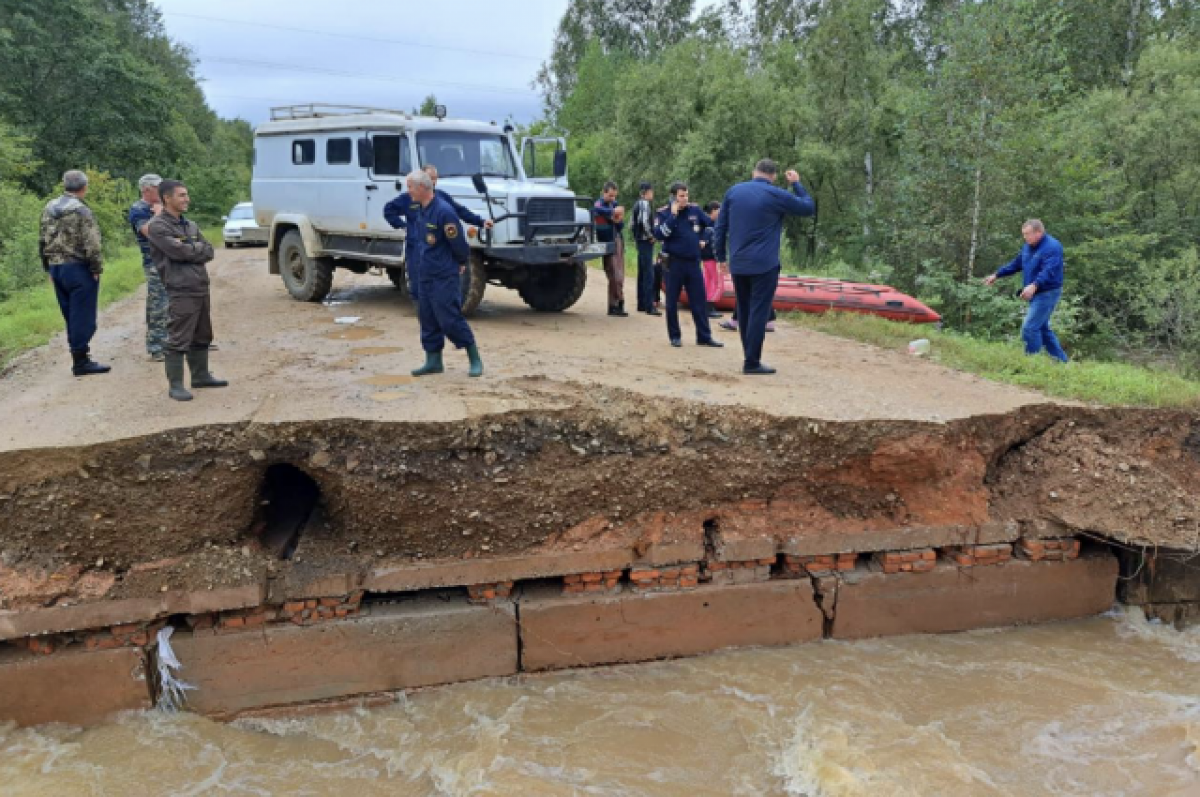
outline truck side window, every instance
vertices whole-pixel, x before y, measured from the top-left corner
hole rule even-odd
[[[314,139],[294,140],[292,151],[294,165],[309,165],[315,163],[315,154],[316,148]]]
[[[333,165],[342,165],[351,163],[352,147],[351,138],[328,139],[326,147],[326,163]]]
[[[399,135],[374,135],[373,140],[375,159],[374,174],[378,176],[404,176],[410,173],[413,169],[410,149],[407,138]]]

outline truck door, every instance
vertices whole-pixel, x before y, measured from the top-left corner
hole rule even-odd
[[[368,134],[373,149],[373,163],[368,170],[368,179],[365,186],[366,218],[366,230],[373,232],[395,232],[383,217],[383,207],[406,190],[405,178],[413,169],[411,147],[408,136],[401,132],[373,132]]]
[[[527,179],[532,182],[556,185],[568,189],[566,149],[565,139],[554,137],[527,137],[522,140],[521,160]]]

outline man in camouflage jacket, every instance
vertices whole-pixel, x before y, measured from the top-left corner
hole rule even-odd
[[[90,343],[97,329],[97,310],[100,278],[103,271],[100,229],[92,211],[83,201],[88,189],[88,178],[82,171],[70,170],[63,175],[64,194],[48,203],[41,217],[39,249],[44,269],[48,272],[66,325],[68,344],[73,359],[72,372],[76,377],[107,373],[112,369],[90,359]]]

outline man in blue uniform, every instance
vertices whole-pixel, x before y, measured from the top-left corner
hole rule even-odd
[[[470,362],[469,376],[478,377],[483,375],[483,364],[471,329],[463,316],[459,273],[469,257],[470,248],[458,215],[450,204],[436,194],[431,177],[426,172],[413,172],[408,177],[409,195],[420,207],[415,221],[408,231],[409,235],[420,238],[418,279],[419,283],[418,308],[422,346],[427,356],[423,366],[412,371],[414,377],[444,372],[442,351],[447,337],[458,348],[467,350]]]
[[[676,182],[671,187],[671,204],[657,215],[654,231],[656,238],[663,242],[663,254],[666,259],[665,274],[665,303],[668,334],[672,346],[679,348],[682,344],[678,313],[678,302],[681,289],[686,289],[696,332],[697,346],[724,347],[722,343],[712,338],[708,317],[704,279],[700,261],[702,236],[705,229],[712,227],[713,222],[698,206],[689,202],[689,189],[684,183]]]
[[[413,200],[410,193],[406,191],[385,205],[383,212],[385,220],[395,229],[417,229],[409,226],[414,223],[420,210],[420,204]],[[438,174],[435,165],[426,165],[423,170],[430,177],[438,197],[449,203],[461,220],[476,227],[493,228],[493,223],[490,219],[486,221],[453,199],[449,194],[436,188]],[[414,233],[406,236],[405,247],[405,263],[410,295],[414,301],[418,300],[418,287],[417,272],[420,260],[420,234]]]
[[[634,208],[632,216],[633,236],[636,244],[638,273],[637,282],[638,311],[657,316],[662,314],[655,308],[655,268],[654,257],[655,239],[653,231],[656,214],[652,204],[654,197],[653,185],[648,182],[642,182],[639,187],[640,197]]]
[[[1050,319],[1061,297],[1064,280],[1064,249],[1057,240],[1046,233],[1042,221],[1033,218],[1023,225],[1022,232],[1025,244],[1018,256],[983,281],[990,286],[1000,279],[1021,271],[1023,278],[1023,289],[1019,296],[1030,304],[1021,331],[1027,355],[1036,355],[1044,348],[1051,358],[1067,363],[1068,357],[1050,326]]]
[[[792,193],[773,185],[779,169],[773,160],[763,159],[757,163],[751,180],[732,187],[725,195],[714,238],[714,253],[723,270],[727,267],[732,277],[736,294],[738,326],[744,353],[743,374],[770,375],[776,370],[762,363],[761,357],[766,330],[781,269],[780,246],[783,222],[787,215],[810,216],[815,213],[815,203],[800,183],[798,173],[790,169],[786,174]]]

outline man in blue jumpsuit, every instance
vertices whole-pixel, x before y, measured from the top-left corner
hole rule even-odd
[[[421,205],[413,200],[410,193],[406,191],[385,205],[383,212],[385,220],[395,229],[410,229],[409,225],[414,224]],[[431,179],[438,197],[449,203],[461,220],[476,227],[493,228],[493,223],[490,219],[486,221],[453,199],[450,195],[436,187],[438,177],[436,167],[428,164],[423,170]],[[418,283],[417,274],[420,258],[420,235],[415,233],[406,236],[405,247],[405,263],[410,295],[414,301],[418,300]]]
[[[772,375],[776,370],[762,363],[761,356],[768,322],[781,269],[780,246],[783,222],[787,215],[810,216],[815,214],[815,203],[800,183],[798,173],[790,169],[786,174],[792,193],[773,185],[779,169],[773,160],[763,158],[755,166],[752,180],[731,187],[723,199],[714,237],[715,255],[723,270],[727,267],[734,283],[737,305],[736,311],[744,354],[743,374]]]
[[[698,206],[689,202],[689,189],[684,183],[678,182],[671,186],[671,204],[658,213],[654,229],[655,237],[663,242],[663,253],[666,258],[665,273],[665,303],[668,334],[672,347],[682,346],[678,312],[678,302],[681,289],[686,290],[696,331],[697,346],[723,347],[723,343],[713,339],[709,323],[704,280],[701,268],[701,239],[705,229],[712,227],[713,222]]]
[[[408,178],[409,195],[420,207],[415,221],[408,231],[409,235],[420,238],[418,279],[419,283],[418,308],[422,347],[426,353],[426,360],[423,366],[412,371],[414,377],[444,372],[442,351],[447,337],[458,348],[467,350],[470,362],[469,376],[478,377],[483,375],[483,364],[471,329],[463,316],[460,283],[460,269],[468,261],[470,248],[458,215],[450,204],[436,194],[432,179],[424,172],[413,172]]]
[[[1051,358],[1067,363],[1068,357],[1050,326],[1050,319],[1061,297],[1064,281],[1064,252],[1060,242],[1045,232],[1044,225],[1040,220],[1032,219],[1023,224],[1022,231],[1025,244],[1017,257],[984,280],[985,284],[990,286],[1000,279],[1021,271],[1023,278],[1023,289],[1019,296],[1030,304],[1021,331],[1027,355],[1036,355],[1044,348]]]

